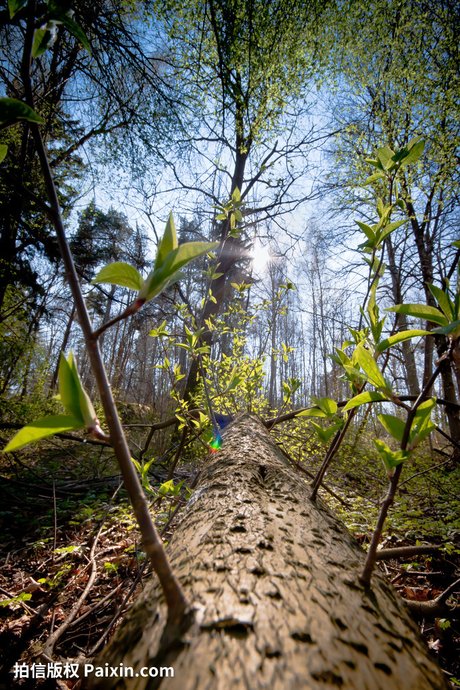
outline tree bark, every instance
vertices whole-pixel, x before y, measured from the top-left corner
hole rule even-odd
[[[348,690],[428,690],[447,688],[440,669],[430,657],[402,601],[379,573],[375,574],[371,590],[364,590],[357,581],[365,555],[347,531],[321,503],[311,503],[304,480],[295,473],[258,420],[245,414],[226,429],[221,452],[209,456],[196,488],[182,515],[169,548],[171,563],[195,612],[189,628],[180,636],[165,638],[166,609],[156,581],[148,585],[97,664],[118,667],[174,667],[174,678],[90,678],[89,687],[142,689],[183,690],[323,690],[338,687]]]

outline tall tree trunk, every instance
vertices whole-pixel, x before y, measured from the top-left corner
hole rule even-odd
[[[402,602],[379,574],[375,575],[371,591],[365,591],[357,582],[365,555],[347,531],[324,506],[309,501],[307,489],[258,420],[246,414],[226,429],[222,450],[216,455],[210,455],[195,491],[184,511],[169,548],[170,560],[194,610],[194,621],[180,637],[165,635],[166,610],[156,581],[147,586],[97,665],[109,664],[113,668],[174,667],[174,678],[90,678],[89,687],[145,689],[180,690],[248,690],[323,690],[339,687],[346,690],[420,690],[447,689],[441,671],[430,658]]]
[[[406,201],[407,207],[409,212],[411,225],[418,252],[426,300],[427,305],[436,307],[436,302],[428,287],[433,281],[433,239],[429,232],[429,224],[431,202],[428,202],[425,212],[425,219],[421,225],[418,221],[412,202]],[[434,348],[436,346],[438,356],[442,356],[447,347],[447,341],[444,336],[438,335],[434,338],[425,338],[425,360],[424,383],[428,380],[432,373]],[[451,402],[457,403],[458,399],[456,394],[451,365],[446,360],[441,367],[441,379],[443,387],[444,397]],[[453,406],[446,406],[446,413],[448,420],[450,436],[456,444],[460,444],[460,415],[458,409]],[[454,457],[458,460],[460,455],[458,447],[454,447]],[[426,328],[431,328],[429,321]]]

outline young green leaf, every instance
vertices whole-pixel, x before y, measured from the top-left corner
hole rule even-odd
[[[237,187],[236,186],[232,193],[231,198],[234,203],[235,204],[239,204],[241,200],[241,193],[239,188]]]
[[[160,495],[165,496],[172,494],[174,495],[175,491],[174,481],[172,479],[167,481],[160,485],[158,492]]]
[[[353,362],[358,364],[367,376],[369,382],[377,388],[387,389],[387,384],[374,358],[369,350],[365,346],[363,342],[360,342],[357,346],[353,354]]]
[[[61,352],[58,374],[59,372],[59,396],[62,403],[68,412],[74,417],[81,420],[81,425],[90,428],[94,427],[97,422],[97,417],[94,408],[88,395],[82,385],[75,360],[71,351],[67,358]]]
[[[438,309],[429,305],[417,304],[401,304],[385,309],[388,311],[405,314],[412,317],[426,320],[443,326],[449,324],[443,313]]]
[[[88,38],[80,25],[70,16],[66,13],[61,13],[63,14],[59,14],[58,19],[67,29],[79,42],[87,52],[91,55],[91,46],[89,42]]]
[[[21,429],[16,434],[5,447],[3,452],[11,452],[19,449],[31,443],[58,433],[72,430],[81,429],[84,425],[81,419],[65,415],[56,415],[42,418],[28,424]]]
[[[429,331],[420,329],[412,329],[399,332],[379,342],[376,347],[376,352],[381,353],[393,346],[399,343],[415,337],[418,337],[426,335],[429,335],[433,332]]]
[[[0,163],[4,160],[7,154],[8,149],[7,145],[4,144],[0,144]]]
[[[453,339],[460,337],[460,320],[457,320],[443,327],[436,328],[430,333],[437,333],[446,335]]]
[[[316,406],[320,408],[327,416],[333,416],[337,412],[338,406],[336,401],[328,397],[318,398],[313,397],[312,400]]]
[[[23,120],[38,124],[43,124],[44,120],[29,106],[25,103],[17,99],[6,97],[0,98],[0,126],[10,125],[16,122]]]
[[[374,443],[384,464],[387,471],[390,476],[393,474],[395,468],[409,457],[409,452],[400,450],[394,451],[385,443],[379,439],[375,439]]]
[[[360,221],[355,221],[360,228],[364,233],[372,246],[375,242],[375,232],[373,228],[365,223],[364,223]]]
[[[373,174],[366,178],[365,182],[364,180],[364,185],[367,185],[372,183],[378,180],[384,179],[386,174],[382,172],[378,172]]]
[[[318,437],[323,443],[327,444],[338,430],[341,427],[337,424],[335,424],[324,428],[317,424],[313,422],[310,423]]]
[[[8,0],[8,8],[10,19],[13,19],[16,14],[24,7],[27,5],[27,0]]]
[[[395,153],[389,146],[385,146],[378,149],[377,153],[377,157],[380,162],[385,170],[390,170],[394,165],[394,159]]]
[[[90,399],[83,387],[78,371],[76,361],[71,351],[68,357],[68,362],[71,368],[78,394],[80,414],[81,414],[86,428],[90,429],[95,426],[98,422],[94,408]]]
[[[409,441],[411,449],[413,448],[426,438],[436,427],[431,420],[431,414],[436,405],[436,398],[432,397],[418,406],[412,424],[409,436]]]
[[[219,246],[217,242],[190,242],[181,245],[167,254],[162,264],[157,268],[152,271],[144,282],[138,294],[138,299],[150,300],[161,292],[168,286],[177,281],[181,276],[180,269],[191,261]]]
[[[327,416],[325,412],[319,408],[317,407],[313,407],[302,410],[295,416],[302,417],[311,417],[326,418]]]
[[[388,399],[385,395],[376,391],[366,391],[359,394],[350,399],[343,408],[343,411],[347,411],[349,410],[370,402],[387,401]]]
[[[85,425],[82,413],[80,409],[80,404],[79,387],[74,375],[73,368],[70,362],[74,357],[70,352],[68,360],[62,352],[60,358],[58,371],[59,389],[59,397],[60,401],[68,413],[73,417],[80,420],[81,426]]]
[[[429,290],[436,300],[440,308],[448,320],[451,321],[456,317],[454,304],[450,298],[449,294],[438,287],[432,284],[428,284]]]
[[[402,220],[396,221],[386,224],[381,230],[378,234],[378,238],[379,244],[385,240],[391,233],[403,224],[408,222],[408,219],[404,219]]]
[[[178,247],[178,243],[175,225],[172,213],[170,213],[166,225],[164,234],[159,244],[154,266],[154,270],[160,268],[165,261],[167,256]]]
[[[405,426],[405,422],[399,418],[393,415],[387,414],[379,414],[378,418],[381,423],[389,434],[399,442],[401,442],[403,437]]]
[[[54,37],[54,32],[51,28],[49,23],[42,27],[35,29],[31,53],[33,58],[36,58],[44,54],[52,42]]]
[[[402,151],[407,151],[401,159],[400,163],[400,167],[403,168],[410,164],[415,162],[422,156],[425,146],[425,140],[416,140],[412,140],[413,143],[409,142],[407,149],[403,149]]]
[[[125,287],[138,291],[140,290],[144,282],[142,276],[136,268],[124,262],[114,262],[101,269],[92,281],[93,284],[104,283],[108,283]]]
[[[366,158],[365,161],[366,162],[368,163],[379,170],[383,170],[383,167],[381,161],[377,159]]]

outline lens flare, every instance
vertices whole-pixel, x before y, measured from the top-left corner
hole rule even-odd
[[[218,450],[221,448],[222,444],[222,438],[220,434],[216,434],[213,438],[211,442],[209,444],[210,451],[214,453],[219,451]]]

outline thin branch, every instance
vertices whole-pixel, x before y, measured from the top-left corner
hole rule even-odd
[[[391,548],[385,548],[377,551],[376,560],[387,560],[405,558],[421,554],[437,553],[442,547],[442,545],[415,545],[413,546],[407,546]]]

